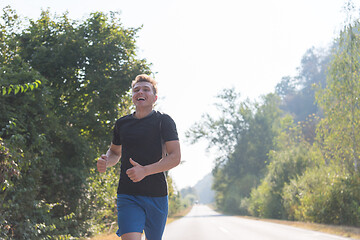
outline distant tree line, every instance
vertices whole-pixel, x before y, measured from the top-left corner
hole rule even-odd
[[[79,21],[69,19],[68,15],[53,16],[47,11],[43,11],[38,20],[21,20],[13,9],[5,7],[0,20],[0,168],[0,239],[75,239],[81,237],[86,237],[109,228],[116,219],[116,192],[120,164],[101,175],[95,169],[97,157],[106,151],[111,140],[114,121],[121,115],[128,114],[131,110],[130,84],[136,75],[142,73],[151,74],[150,63],[136,55],[136,39],[139,28],[124,28],[118,14],[113,12],[106,14],[99,12],[92,13],[86,19]],[[177,211],[180,206],[178,193],[174,189],[169,177],[170,213]]]
[[[360,169],[359,165],[360,147],[360,27],[359,20],[345,26],[329,50],[311,48],[304,54],[296,77],[285,76],[277,85],[274,93],[267,94],[256,101],[240,100],[240,94],[233,89],[225,89],[218,96],[219,117],[214,117],[208,114],[204,115],[204,120],[193,125],[187,132],[188,139],[193,142],[203,139],[209,140],[209,148],[215,148],[218,154],[213,172],[214,178],[213,188],[216,193],[216,204],[219,209],[225,212],[256,216],[266,218],[286,219],[321,223],[360,226]]]

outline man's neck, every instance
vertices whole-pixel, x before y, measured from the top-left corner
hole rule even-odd
[[[138,119],[144,118],[145,117],[149,115],[153,110],[152,108],[150,109],[136,109],[135,114],[134,112],[134,117]]]

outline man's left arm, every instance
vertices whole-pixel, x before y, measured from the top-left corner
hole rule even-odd
[[[159,161],[155,163],[149,165],[143,166],[134,161],[130,158],[130,163],[134,166],[126,171],[126,172],[130,179],[134,182],[138,182],[140,181],[147,176],[150,175],[162,172],[167,171],[179,165],[181,159],[181,155],[180,144],[179,140],[175,140],[173,141],[169,141],[165,142],[166,152],[167,150],[167,156],[166,156]]]

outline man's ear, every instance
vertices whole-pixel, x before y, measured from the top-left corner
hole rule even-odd
[[[158,97],[159,96],[155,95],[155,101],[157,101]]]

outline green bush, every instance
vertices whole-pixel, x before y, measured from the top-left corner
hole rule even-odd
[[[306,144],[303,142],[296,145],[294,144],[289,148],[284,148],[283,150],[275,151],[271,151],[269,155],[271,163],[267,167],[268,172],[261,184],[257,188],[252,190],[249,207],[249,212],[254,216],[266,218],[287,219],[287,214],[284,208],[283,201],[283,189],[285,184],[290,182],[290,180],[295,179],[303,174],[304,171],[310,166],[314,165],[309,154],[309,151]]]
[[[175,186],[172,179],[169,175],[167,175],[168,193],[169,208],[168,213],[169,216],[173,216],[174,215],[183,209],[183,206],[181,198],[179,193],[175,187]]]
[[[67,14],[52,17],[48,11],[42,11],[39,19],[22,21],[10,7],[5,7],[0,20],[0,69],[0,134],[7,148],[1,146],[0,167],[0,238],[9,239],[64,239],[86,237],[97,231],[105,228],[114,218],[117,179],[118,173],[110,172],[101,176],[93,170],[96,165],[95,159],[107,149],[110,142],[114,121],[130,109],[131,99],[127,95],[132,79],[140,73],[150,74],[150,64],[136,56],[136,36],[139,29],[123,28],[117,13],[106,14],[99,12],[90,14],[88,18],[80,21],[70,20]]]
[[[288,214],[292,219],[297,220],[306,221],[329,224],[349,225],[354,226],[360,226],[360,176],[341,173],[337,171],[338,167],[334,166],[329,167],[323,166],[323,167],[310,169],[301,177],[297,180],[291,181],[284,189],[284,205]]]

